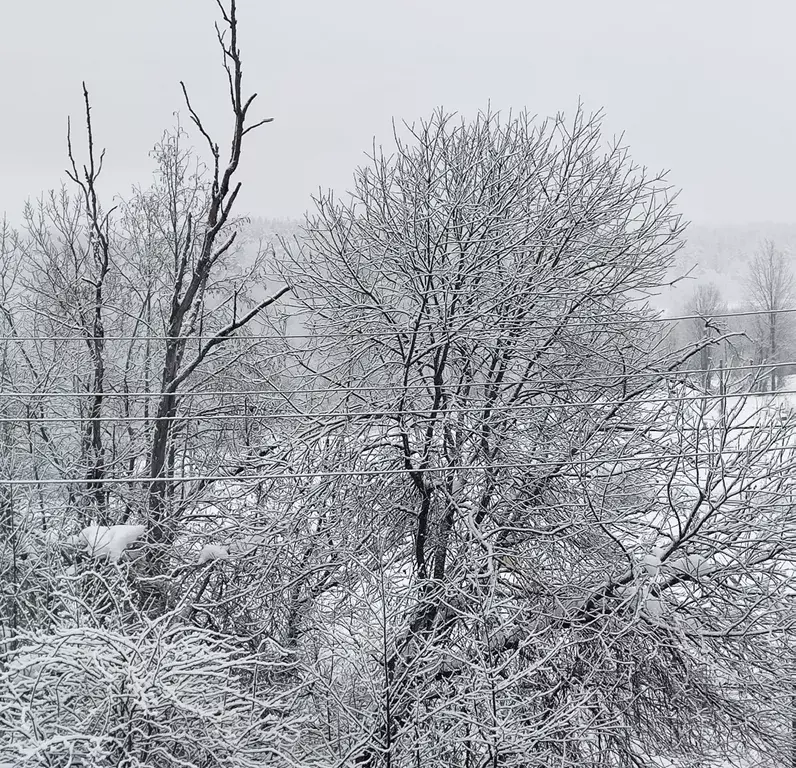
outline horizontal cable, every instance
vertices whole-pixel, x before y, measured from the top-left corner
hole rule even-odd
[[[433,419],[443,415],[456,415],[464,413],[492,413],[518,411],[581,409],[588,407],[613,407],[627,405],[700,402],[780,395],[796,394],[796,389],[758,391],[747,391],[736,393],[708,394],[680,397],[645,398],[638,396],[620,400],[516,404],[508,405],[485,405],[474,407],[459,407],[416,409],[382,409],[370,411],[341,411],[301,412],[291,411],[244,414],[237,413],[225,414],[189,414],[173,416],[149,416],[51,417],[25,416],[0,418],[0,423],[75,423],[110,422],[114,423],[137,422],[248,420],[257,421],[276,419],[302,419],[313,420],[320,419],[373,418],[399,416],[428,416]]]
[[[662,460],[692,460],[749,454],[749,448],[742,448],[719,451],[695,451],[691,453],[683,452],[645,456],[633,456],[592,459],[565,458],[532,462],[458,465],[405,469],[339,470],[304,472],[285,472],[244,475],[208,475],[156,477],[102,478],[97,479],[77,478],[52,478],[35,480],[0,479],[0,485],[19,485],[24,486],[82,484],[91,486],[99,484],[164,483],[212,482],[231,481],[237,483],[283,479],[308,479],[342,477],[378,477],[472,470],[491,471],[502,469],[523,469],[558,468],[568,464],[575,470],[588,466],[599,467],[614,465],[614,471],[602,474],[599,479],[609,479],[613,475],[623,474],[627,471],[641,469],[640,465],[616,470],[617,465],[631,464],[638,465],[643,462],[658,463]],[[756,454],[792,452],[796,465],[796,444],[785,446],[764,446],[750,452]]]
[[[529,322],[518,324],[496,324],[488,328],[464,330],[442,327],[412,328],[397,328],[387,331],[369,332],[365,330],[345,333],[325,332],[309,334],[229,335],[223,341],[263,341],[317,339],[355,339],[390,338],[398,334],[413,335],[431,333],[462,338],[477,334],[484,334],[496,339],[498,332],[522,330],[552,330],[565,328],[596,327],[619,325],[643,325],[691,320],[703,320],[707,322],[715,319],[736,317],[767,316],[796,312],[795,307],[772,310],[755,310],[707,315],[697,314],[663,317],[634,317],[622,318],[615,315],[594,320],[565,319],[562,323],[540,324]],[[208,341],[219,338],[217,334],[182,336],[152,335],[130,336],[91,336],[87,335],[65,336],[0,336],[0,342],[23,341],[36,342],[137,341]]]
[[[571,500],[563,502],[545,504],[544,508],[546,511],[580,509],[593,510],[596,504]],[[623,522],[629,505],[627,501],[620,501],[623,497],[617,494],[612,496],[612,500],[619,505],[612,512],[616,518],[610,522]],[[47,499],[47,513],[74,511],[74,504],[64,503],[58,504],[53,500]],[[796,502],[765,502],[765,509],[792,509],[796,506]],[[181,520],[204,520],[214,518],[209,513],[193,512],[184,516]],[[772,496],[777,498],[792,495],[781,492],[761,491],[767,498]],[[4,541],[0,539],[0,552],[4,543],[11,543],[10,538]],[[565,525],[570,528],[575,528],[578,524],[573,522]],[[23,523],[17,523],[17,530],[22,530]],[[738,503],[730,499],[725,503]],[[592,524],[597,526],[602,523],[594,522]],[[51,522],[48,527],[56,528]],[[4,483],[0,478],[0,487]],[[83,479],[77,482],[87,482]],[[194,534],[200,537],[203,534]],[[120,484],[125,481],[119,480]],[[690,488],[694,486],[685,486]]]
[[[55,391],[0,391],[0,399],[22,397],[80,398],[100,396],[110,398],[158,398],[168,395],[175,395],[180,398],[206,396],[211,397],[276,395],[275,399],[282,400],[283,396],[306,394],[337,394],[367,392],[398,392],[433,389],[435,385],[430,381],[425,384],[395,385],[364,385],[317,388],[279,389],[275,387],[264,389],[240,390],[188,390],[184,392],[108,391],[59,392]],[[524,384],[549,385],[556,386],[569,383],[587,383],[592,384],[603,381],[609,384],[619,384],[641,378],[687,378],[706,373],[719,375],[739,371],[770,371],[774,368],[796,366],[796,360],[788,360],[770,364],[760,363],[696,369],[646,370],[620,374],[597,374],[579,377],[558,377],[522,378],[498,383],[493,381],[477,381],[451,382],[443,386],[450,391],[460,388],[473,387],[494,387],[500,389],[508,389]]]

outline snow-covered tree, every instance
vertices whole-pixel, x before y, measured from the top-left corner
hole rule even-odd
[[[685,337],[688,342],[697,343],[705,339],[716,339],[727,326],[727,317],[716,317],[716,315],[726,315],[728,309],[717,286],[711,282],[697,287],[685,305],[684,313],[689,316],[695,316],[685,321]],[[714,380],[720,375],[719,368],[735,361],[731,355],[726,355],[727,349],[718,349],[712,345],[701,344],[700,354],[690,360],[691,367],[697,369],[699,373],[697,379],[708,392],[713,388]]]
[[[603,148],[599,118],[582,114],[543,122],[486,113],[469,122],[438,112],[356,173],[350,201],[322,195],[288,273],[316,337],[308,362],[340,415],[322,428],[309,422],[304,442],[326,446],[324,467],[341,475],[323,481],[324,504],[313,504],[314,533],[302,556],[312,567],[295,597],[301,608],[300,645],[321,661],[317,687],[336,702],[337,726],[328,736],[330,749],[359,765],[640,765],[660,756],[673,759],[776,747],[787,719],[770,711],[770,701],[785,702],[778,653],[790,630],[783,593],[793,542],[785,426],[759,426],[747,410],[671,383],[671,373],[714,339],[703,339],[674,354],[661,342],[644,299],[660,283],[683,234],[663,177],[647,177],[617,144]],[[754,645],[750,637],[759,631],[772,641]],[[753,669],[760,688],[748,685]]]
[[[787,313],[796,298],[796,284],[789,261],[784,252],[778,250],[773,242],[765,241],[762,247],[754,256],[750,265],[746,285],[748,291],[750,308],[760,313],[755,317],[753,325],[758,361],[769,369],[770,389],[774,392],[781,387],[781,381],[785,372],[777,365],[788,359],[794,350],[794,329],[792,319]]]

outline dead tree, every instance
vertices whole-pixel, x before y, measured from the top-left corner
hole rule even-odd
[[[222,22],[216,29],[229,86],[230,104],[234,119],[228,160],[222,168],[220,147],[210,136],[190,99],[185,84],[181,84],[188,111],[195,126],[206,141],[212,155],[212,177],[209,201],[202,221],[195,221],[190,213],[181,251],[176,254],[176,271],[168,318],[163,364],[160,376],[161,396],[156,407],[149,460],[148,520],[154,553],[152,561],[153,573],[161,572],[166,558],[165,549],[174,534],[175,521],[168,516],[169,461],[171,444],[179,412],[180,388],[213,349],[231,338],[290,289],[286,286],[207,338],[200,337],[199,350],[186,360],[187,341],[199,331],[197,322],[204,299],[204,292],[214,268],[233,245],[237,232],[229,231],[233,209],[242,184],[234,179],[241,160],[244,139],[251,131],[269,122],[272,118],[251,122],[248,114],[257,94],[244,96],[242,88],[242,64],[238,41],[238,20],[235,0],[226,5],[219,0]]]

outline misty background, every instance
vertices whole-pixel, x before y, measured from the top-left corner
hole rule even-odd
[[[796,76],[796,52],[790,40],[794,11],[783,2],[674,2],[654,5],[618,0],[596,4],[582,0],[558,4],[497,1],[487,8],[474,0],[374,4],[363,0],[288,2],[243,2],[241,44],[246,52],[245,82],[260,93],[258,109],[276,119],[248,146],[240,208],[256,220],[259,233],[300,218],[319,189],[348,190],[353,168],[363,162],[373,143],[392,143],[392,121],[424,119],[438,106],[470,116],[488,106],[504,112],[523,109],[542,116],[574,112],[580,99],[586,111],[604,110],[605,135],[622,134],[634,160],[656,171],[668,168],[683,216],[692,223],[679,264],[693,277],[662,294],[655,302],[668,312],[679,312],[700,283],[713,282],[731,308],[743,303],[745,266],[767,238],[791,258],[796,242],[796,154],[792,150],[796,111],[790,98]],[[91,94],[97,142],[108,150],[101,188],[108,194],[125,193],[133,183],[146,182],[153,167],[147,155],[166,127],[179,120],[190,129],[178,83],[183,79],[212,134],[224,129],[225,114],[217,109],[226,87],[213,39],[214,6],[189,0],[144,0],[135,4],[41,0],[5,7],[0,57],[2,98],[6,109],[0,153],[0,209],[14,225],[20,221],[23,202],[59,185],[64,176],[67,115],[82,123],[81,81],[85,79]]]

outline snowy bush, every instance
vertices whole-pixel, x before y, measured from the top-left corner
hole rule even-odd
[[[274,668],[262,655],[241,653],[215,635],[183,626],[146,628],[132,635],[86,628],[21,636],[0,656],[0,759],[15,765],[35,766],[135,768],[139,766],[255,768],[264,765],[293,765],[284,755],[297,732],[298,719],[292,713],[291,691],[264,688]]]

